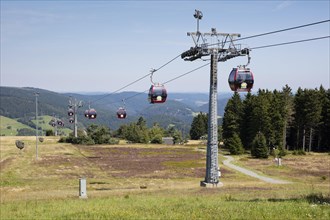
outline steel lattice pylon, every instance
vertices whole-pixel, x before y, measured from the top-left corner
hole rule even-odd
[[[249,49],[247,48],[241,49],[241,45],[235,43],[234,45],[235,37],[240,37],[240,34],[236,33],[218,33],[215,28],[212,28],[210,33],[201,33],[199,30],[199,20],[201,20],[203,16],[202,12],[196,9],[194,16],[197,20],[197,32],[188,32],[187,35],[192,37],[195,46],[186,51],[181,54],[181,58],[187,61],[193,61],[202,57],[211,55],[210,78],[209,110],[208,121],[208,136],[206,162],[206,174],[205,179],[201,182],[201,186],[206,186],[209,184],[216,185],[219,183],[220,171],[218,161],[218,134],[217,111],[217,68],[218,62],[224,62],[229,59],[239,56],[244,56],[248,55]],[[215,39],[217,43],[213,44],[209,44],[206,38]]]
[[[217,111],[217,69],[218,55],[217,50],[213,50],[211,57],[210,83],[209,103],[208,126],[208,135],[207,150],[206,173],[205,180],[201,182],[202,185],[206,183],[213,184],[218,184],[219,180],[218,154],[218,134]]]

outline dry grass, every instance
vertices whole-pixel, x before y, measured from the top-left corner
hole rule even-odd
[[[282,166],[277,166],[273,158],[265,159],[254,159],[247,156],[243,156],[237,157],[238,163],[239,164],[249,168],[253,169],[269,176],[275,176],[294,181],[295,182],[301,182],[308,183],[330,185],[330,155],[325,153],[310,153],[304,156],[299,156],[289,155],[282,158]]]
[[[185,207],[199,210],[196,216],[202,214],[201,204],[208,208],[203,211],[210,211],[215,204],[206,202],[212,200],[220,203],[229,202],[223,205],[229,209],[237,207],[244,207],[246,202],[253,202],[258,201],[258,206],[264,207],[265,214],[271,206],[274,210],[282,206],[271,205],[263,202],[270,200],[282,201],[294,210],[296,201],[310,194],[330,195],[329,189],[330,185],[328,176],[325,180],[321,177],[329,173],[329,167],[326,163],[329,159],[329,155],[321,154],[316,154],[305,156],[295,156],[285,157],[283,167],[279,168],[275,166],[271,159],[265,160],[257,160],[245,157],[238,162],[243,165],[271,176],[294,181],[294,184],[280,185],[269,184],[229,169],[221,165],[222,157],[219,158],[224,186],[211,189],[200,188],[199,183],[205,177],[205,146],[197,145],[174,146],[158,145],[129,144],[90,146],[77,146],[57,142],[58,138],[46,137],[44,142],[39,144],[39,160],[35,160],[35,137],[0,137],[1,145],[1,190],[1,206],[6,207],[5,216],[12,214],[10,210],[21,210],[15,204],[26,204],[32,201],[41,201],[53,206],[65,214],[72,211],[65,209],[67,202],[72,205],[72,209],[78,209],[82,206],[89,210],[88,206],[75,202],[78,197],[78,178],[87,177],[87,193],[90,201],[97,210],[106,202],[111,203],[113,207],[121,207],[131,211],[126,216],[139,217],[131,214],[135,211],[127,206],[126,201],[133,202],[131,207],[138,208],[134,202],[142,203],[146,206],[151,205],[165,213],[170,212],[171,206],[166,201],[171,201],[179,206],[181,197],[190,204]],[[24,141],[26,147],[20,152],[15,145],[16,138]],[[26,217],[34,213],[24,212],[21,217]],[[183,216],[178,213],[171,218]],[[124,198],[136,198],[128,201]],[[106,198],[114,198],[110,202]],[[306,215],[298,213],[294,216]],[[96,212],[92,217],[99,216]],[[109,217],[104,209],[104,215]],[[40,207],[40,202],[35,208]],[[52,217],[50,212],[47,217]],[[244,214],[237,217],[243,218]],[[325,214],[321,212],[319,217]],[[156,202],[158,197],[160,202]],[[201,200],[197,198],[206,198]],[[308,204],[306,208],[308,213]]]

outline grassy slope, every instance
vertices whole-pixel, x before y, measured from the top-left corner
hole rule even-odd
[[[38,119],[38,123],[41,128],[42,128],[43,132],[45,132],[47,130],[51,130],[55,129],[48,123],[52,120],[53,117],[52,116],[44,115],[43,116],[39,116]],[[67,135],[69,135],[72,131],[71,129],[59,127],[57,128],[62,131]],[[35,124],[36,124],[36,120],[30,120]],[[66,122],[64,123],[68,123],[70,122]]]
[[[0,135],[11,136],[16,136],[17,134],[17,129],[27,128],[30,129],[34,130],[34,128],[32,128],[15,120],[16,119],[7,118],[9,117],[0,116],[1,126]],[[49,124],[52,118],[52,116],[43,115],[45,116],[39,116],[38,121],[39,126],[42,128],[43,134],[44,136],[46,130],[51,130],[55,129]],[[69,135],[72,131],[71,129],[65,128],[58,128],[65,133],[65,135]],[[33,123],[36,124],[36,120],[32,120]],[[8,126],[11,126],[10,130],[9,128],[8,130]],[[41,135],[41,130],[40,133]]]
[[[1,135],[9,136],[13,136],[17,135],[17,129],[27,128],[32,129],[32,128],[28,126],[16,121],[16,120],[7,117],[1,116],[0,117],[0,135],[3,136]],[[7,127],[11,126],[10,127],[10,128]]]
[[[198,218],[209,219],[324,219],[330,218],[329,199],[329,179],[314,178],[309,182],[304,181],[304,175],[296,176],[290,180],[295,184],[280,185],[268,184],[243,175],[234,171],[224,172],[222,180],[225,186],[216,188],[200,188],[199,182],[204,176],[198,178],[192,177],[171,178],[129,177],[122,178],[110,176],[109,172],[90,160],[86,160],[86,156],[92,157],[97,154],[69,144],[57,144],[57,139],[47,137],[43,143],[39,143],[39,160],[35,161],[35,137],[21,137],[26,147],[20,152],[15,146],[15,137],[1,137],[1,213],[0,219],[48,219],[72,219],[76,218],[89,219],[156,219],[194,219]],[[78,178],[87,175],[87,188],[88,200],[78,199]],[[166,162],[168,171],[181,170],[185,168],[183,160],[181,164],[170,160]],[[275,175],[282,178],[290,179],[286,173],[298,169],[293,166],[288,169],[279,169]],[[154,145],[133,145],[132,148],[169,148],[165,146]],[[275,168],[263,164],[265,160],[255,164],[254,169],[262,167],[267,171]],[[126,145],[118,145],[114,150],[114,146],[96,146],[96,148],[113,149],[113,153]],[[201,151],[205,153],[203,146],[191,146],[183,149]],[[195,160],[194,167],[204,167],[204,158]],[[308,194],[318,200],[312,204],[308,199]],[[329,155],[319,155],[324,160],[329,161]],[[114,173],[123,172],[112,167],[108,167]],[[54,163],[56,158],[62,158],[59,163]],[[147,155],[154,156],[155,151]],[[126,155],[128,164],[130,155]],[[186,165],[190,165],[192,161],[187,161]],[[174,167],[177,163],[181,167]],[[147,189],[140,189],[143,185]],[[173,155],[174,158],[181,155]],[[253,168],[254,159],[251,163]],[[272,163],[270,158],[268,162]]]

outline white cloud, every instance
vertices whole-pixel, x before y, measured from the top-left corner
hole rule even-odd
[[[284,1],[282,2],[281,2],[276,6],[275,10],[277,11],[282,10],[289,7],[293,4],[293,1]]]

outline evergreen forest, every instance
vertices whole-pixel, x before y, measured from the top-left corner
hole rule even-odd
[[[279,150],[283,155],[288,150],[300,152],[330,152],[330,89],[326,90],[322,87],[313,89],[305,89],[299,88],[294,94],[288,85],[287,85],[279,91],[260,90],[255,94],[247,93],[244,97],[236,92],[229,100],[225,108],[222,127],[223,132],[222,134],[225,147],[229,148],[231,154],[239,154],[245,151],[251,151],[252,156],[261,157],[263,156],[254,155],[254,152],[258,154],[258,148],[262,147],[266,151]],[[259,149],[261,154],[262,150]]]

